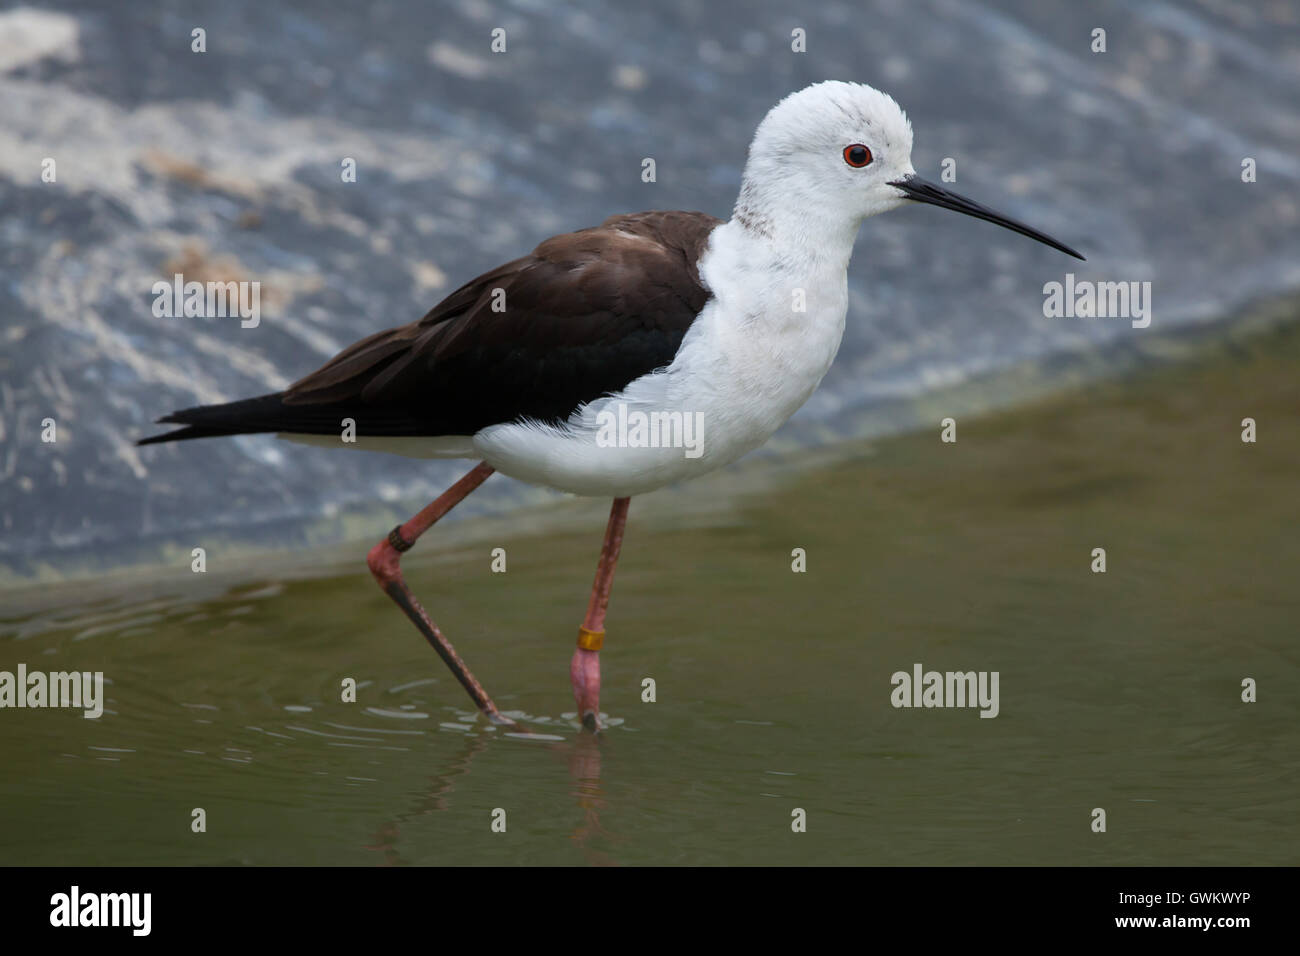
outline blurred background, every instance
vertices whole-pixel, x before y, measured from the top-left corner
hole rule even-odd
[[[0,710],[0,863],[334,864],[481,863],[1295,864],[1300,662],[1296,652],[1300,447],[1300,5],[1293,0],[733,2],[367,2],[96,0],[0,7],[0,668],[103,671],[107,701],[98,721],[64,710]],[[783,95],[824,78],[862,81],[894,94],[914,123],[917,172],[936,181],[950,159],[955,189],[1081,249],[1084,263],[988,224],[922,207],[867,221],[850,267],[848,328],[836,364],[808,405],[759,452],[706,478],[634,501],[602,658],[606,731],[595,738],[574,724],[566,664],[590,585],[608,502],[563,498],[495,476],[402,562],[409,582],[500,705],[538,733],[526,741],[496,734],[364,569],[364,551],[468,466],[283,444],[266,435],[135,448],[171,410],[278,390],[367,333],[414,320],[456,286],[548,238],[629,211],[671,207],[729,215],[754,127]],[[924,668],[1000,672],[1000,715],[891,707],[892,673]],[[188,279],[261,282],[261,321],[154,317],[152,286],[179,271]],[[1043,286],[1076,280],[1151,283],[1151,322],[1045,317]],[[509,810],[509,837],[488,830],[496,807]],[[192,808],[207,809],[208,833],[190,832]],[[792,807],[808,811],[807,833],[790,832]],[[507,551],[509,573],[491,573],[493,548]],[[955,445],[938,440],[946,417],[958,421]],[[1090,829],[1096,807],[1110,814],[1107,834]]]
[[[981,3],[935,0],[846,3],[426,3],[92,2],[7,7],[0,20],[0,576],[13,580],[159,560],[163,545],[219,531],[237,543],[333,541],[358,533],[345,516],[386,502],[397,512],[438,492],[462,466],[289,446],[263,436],[136,450],[154,419],[174,409],[277,391],[364,334],[416,319],[452,288],[556,233],[596,224],[612,213],[675,207],[728,216],[754,126],[781,96],[822,78],[860,80],[893,93],[915,123],[917,171],[938,180],[944,158],[955,159],[955,188],[1080,247],[1088,263],[1071,262],[996,228],[919,207],[867,222],[850,272],[851,306],[843,348],[825,383],[772,446],[819,444],[918,425],[915,398],[982,379],[981,402],[1023,399],[1026,377],[996,375],[1036,362],[1038,387],[1056,388],[1085,362],[1089,376],[1120,360],[1104,349],[1144,350],[1157,333],[1231,319],[1244,304],[1300,286],[1300,7],[1293,2]],[[1041,287],[1069,270],[1082,280],[1151,280],[1155,320],[1143,331],[1122,320],[1044,318]],[[252,330],[231,319],[155,318],[151,286],[178,271],[190,278],[261,281],[263,321]],[[468,506],[482,508],[546,496],[499,479]],[[45,417],[57,420],[57,444],[37,441]],[[656,158],[657,183],[641,182],[641,158]],[[341,182],[342,158],[357,160],[357,182]],[[1241,182],[1242,158],[1256,160],[1258,182]],[[507,52],[490,52],[491,30],[505,29]],[[193,28],[206,29],[207,53],[191,52]],[[57,182],[41,182],[43,159],[57,161]],[[793,29],[805,29],[807,53],[791,52]],[[1094,28],[1106,30],[1106,53],[1092,53]],[[970,411],[970,396],[949,403],[949,415]]]

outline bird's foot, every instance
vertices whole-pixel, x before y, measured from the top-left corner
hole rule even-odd
[[[503,729],[507,734],[526,735],[533,736],[536,732],[524,724],[504,715],[498,711],[490,711],[484,710],[482,712],[490,724]]]
[[[599,709],[600,675],[599,652],[580,647],[575,650],[570,667],[570,673],[574,696],[577,704],[579,720],[586,729],[595,732],[599,730]]]

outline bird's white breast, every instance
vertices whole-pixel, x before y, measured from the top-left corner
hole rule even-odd
[[[712,296],[687,333],[671,365],[633,381],[621,392],[581,407],[563,427],[531,423],[490,426],[473,436],[474,449],[497,470],[522,480],[581,495],[620,497],[641,493],[721,467],[759,446],[809,398],[830,366],[842,338],[847,307],[847,254],[818,258],[786,253],[762,241],[733,220],[714,229],[699,271]],[[660,422],[690,421],[695,447],[636,447],[637,432],[610,427],[619,422],[637,422],[636,413]]]

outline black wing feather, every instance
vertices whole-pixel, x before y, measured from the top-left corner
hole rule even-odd
[[[560,423],[582,404],[621,389],[638,377],[672,363],[684,335],[710,296],[695,267],[719,219],[694,212],[654,212],[609,218],[602,226],[548,239],[529,255],[490,271],[454,291],[417,322],[363,338],[283,392],[225,404],[184,409],[159,420],[189,427],[141,440],[139,444],[258,432],[338,434],[344,417],[355,419],[357,436],[424,436],[469,435],[489,425],[526,419]],[[503,292],[505,311],[492,309]]]

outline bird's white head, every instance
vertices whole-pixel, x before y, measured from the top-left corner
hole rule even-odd
[[[990,221],[1048,244],[1077,257],[1078,253],[1041,233],[916,175],[911,158],[913,135],[908,117],[891,96],[864,84],[826,80],[791,94],[770,110],[759,126],[752,141],[733,218],[748,231],[777,243],[820,248],[847,258],[862,220],[912,201],[935,205]]]
[[[850,244],[862,219],[903,205],[905,197],[889,182],[914,173],[911,162],[912,128],[904,112],[890,96],[866,85],[827,80],[789,95],[769,111],[759,126],[751,144],[735,215],[747,228],[764,234],[832,231],[848,235]]]

